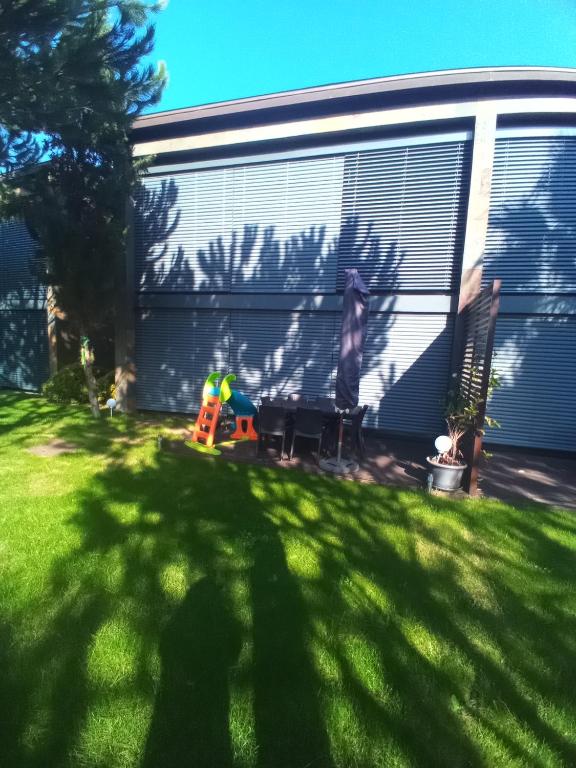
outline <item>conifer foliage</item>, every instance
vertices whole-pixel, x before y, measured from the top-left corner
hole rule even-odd
[[[133,162],[128,134],[133,120],[143,109],[159,100],[166,78],[162,65],[157,69],[143,62],[153,49],[154,29],[150,19],[159,6],[145,0],[0,0],[0,166],[4,171],[0,185],[4,214],[23,217],[37,242],[44,278],[51,287],[56,306],[63,312],[79,340],[113,318],[117,276],[125,252],[125,205],[141,170]],[[86,373],[93,413],[99,413],[89,364]]]

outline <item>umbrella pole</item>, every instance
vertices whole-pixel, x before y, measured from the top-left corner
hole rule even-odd
[[[337,452],[337,460],[339,466],[341,463],[341,458],[343,439],[343,417],[340,413],[339,424],[339,432]]]
[[[324,459],[319,462],[320,467],[326,471],[332,472],[338,474],[345,474],[355,472],[358,468],[358,464],[351,459],[343,459],[342,456],[343,434],[344,425],[343,424],[343,413],[339,412],[339,427],[337,451],[336,457],[331,457],[327,459]]]

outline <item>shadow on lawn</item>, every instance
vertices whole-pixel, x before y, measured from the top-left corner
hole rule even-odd
[[[80,536],[79,548],[54,567],[48,604],[53,606],[48,632],[28,648],[2,683],[4,697],[16,702],[8,721],[8,765],[60,765],[78,754],[85,729],[93,727],[100,708],[113,701],[110,722],[125,699],[143,712],[140,738],[122,763],[114,758],[123,741],[112,725],[103,739],[109,752],[87,764],[139,765],[143,768],[254,766],[258,768],[326,768],[354,766],[477,766],[518,760],[534,766],[576,764],[576,745],[561,712],[572,712],[576,624],[567,602],[576,584],[572,552],[558,540],[563,531],[576,536],[576,523],[542,507],[524,516],[503,505],[468,505],[309,475],[158,453],[151,462],[130,464],[119,455],[82,491],[74,523]],[[53,678],[43,703],[45,715],[27,763],[22,745],[34,716],[43,670]],[[109,651],[100,669],[97,648],[113,649],[117,633],[129,638],[131,671]],[[4,663],[14,662],[8,649]]]
[[[216,765],[224,767],[232,765],[232,749],[228,724],[230,700],[229,687],[230,668],[236,663],[240,647],[240,630],[227,605],[223,590],[207,577],[203,577],[192,586],[164,628],[160,642],[160,653],[162,669],[160,686],[157,695],[143,763],[144,768],[166,767],[175,768],[185,765]]]
[[[53,424],[58,422],[59,417],[64,417],[70,410],[65,406],[55,406],[36,395],[26,395],[19,391],[7,390],[0,390],[1,403],[0,412],[0,437],[5,434],[13,433],[14,440],[20,441],[20,430],[24,430],[24,434],[28,437],[27,429],[31,427],[39,428],[43,422],[49,421]]]

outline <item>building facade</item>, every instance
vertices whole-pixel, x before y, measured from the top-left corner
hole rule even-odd
[[[494,443],[574,451],[576,442],[576,74],[574,70],[507,68],[417,75],[332,86],[145,116],[136,121],[133,134],[136,155],[156,155],[135,202],[132,257],[128,272],[126,323],[119,349],[125,397],[134,398],[138,408],[186,412],[196,409],[203,379],[211,369],[236,372],[241,387],[253,397],[295,391],[326,395],[334,391],[344,269],[357,266],[371,290],[371,309],[360,400],[370,405],[368,425],[393,433],[430,436],[442,429],[441,406],[454,365],[453,340],[459,310],[481,285],[494,278],[502,278],[501,310],[497,325],[495,366],[503,382],[489,408],[503,426],[487,436]]]
[[[237,373],[239,386],[252,397],[296,391],[326,395],[333,393],[338,351],[344,270],[357,266],[371,291],[369,328],[361,386],[361,401],[370,405],[368,425],[395,434],[432,437],[442,430],[442,401],[458,362],[454,340],[465,304],[487,281],[502,278],[502,295],[495,342],[495,366],[503,382],[488,410],[503,426],[486,437],[493,443],[572,451],[576,449],[576,69],[497,68],[412,75],[322,87],[142,116],[136,120],[132,135],[135,155],[155,158],[133,202],[131,232],[116,340],[118,384],[123,407],[176,412],[197,411],[203,380],[212,369]],[[24,385],[4,360],[3,376]],[[0,322],[15,322],[2,313]]]

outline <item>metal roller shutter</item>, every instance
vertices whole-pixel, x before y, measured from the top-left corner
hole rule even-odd
[[[230,288],[230,254],[232,227],[230,203],[232,196],[232,172],[226,168],[204,172],[145,178],[136,196],[135,254],[136,258],[137,286],[141,290],[160,292],[189,291],[224,291]]]
[[[502,375],[503,387],[494,394],[488,410],[502,425],[501,430],[487,430],[487,440],[494,443],[552,449],[575,450],[576,446],[576,318],[562,314],[567,294],[576,293],[576,266],[574,233],[576,228],[576,136],[551,131],[547,135],[541,130],[532,134],[502,135],[496,143],[490,215],[484,265],[484,282],[501,277],[503,294],[525,294],[526,306],[543,307],[533,297],[544,294],[551,314],[503,314],[497,320],[494,367]]]
[[[326,157],[188,172],[179,175],[146,178],[137,196],[136,227],[136,264],[140,290],[159,291],[309,292],[335,290],[336,262],[336,247],[340,226],[340,208],[344,157]]]
[[[49,375],[48,360],[47,317],[45,309],[46,290],[40,282],[39,264],[36,254],[36,245],[24,224],[16,220],[0,222],[0,387],[16,388],[31,391],[38,391]]]
[[[230,371],[237,375],[239,388],[257,402],[262,395],[288,394],[295,391],[310,395],[333,395],[338,355],[341,314],[335,312],[235,311],[229,313],[182,310],[151,310],[141,314],[137,330],[138,404],[140,408],[182,412],[197,410],[202,383],[211,370]],[[441,402],[446,390],[452,338],[452,319],[443,315],[417,315],[386,313],[371,313],[359,400],[371,406],[366,425],[399,433],[432,436],[442,429]]]
[[[12,308],[20,306],[30,308],[31,302],[37,310],[44,306],[46,288],[40,283],[39,276],[40,263],[37,257],[37,245],[22,222],[15,220],[0,222],[0,307]]]
[[[44,310],[19,310],[17,311],[0,311],[0,388],[14,388],[29,391],[38,391],[49,376],[48,362],[47,318]]]
[[[370,406],[366,419],[367,425],[392,432],[435,437],[443,428],[442,403],[447,390],[453,331],[453,319],[444,315],[421,314],[370,313],[367,340],[363,363],[360,392],[360,401]]]
[[[137,319],[136,332],[136,363],[138,371],[136,393],[138,407],[145,409],[176,412],[192,412],[197,410],[201,401],[203,383],[211,371],[228,371],[229,316],[227,312],[159,309],[142,311]]]
[[[470,145],[465,140],[433,144],[386,148],[348,155],[346,159],[343,206],[343,225],[338,258],[338,285],[342,288],[345,268],[356,267],[361,271],[369,289],[385,291],[408,290],[455,290],[462,250],[470,165]]]
[[[576,136],[534,136],[498,139],[496,146],[489,227],[484,262],[484,279],[486,283],[495,278],[501,278],[504,292],[547,293],[576,292],[575,230],[576,226]]]
[[[238,375],[238,386],[256,401],[261,395],[289,394],[297,391],[309,395],[329,395],[333,393],[335,370],[337,359],[334,355],[336,334],[339,330],[340,314],[330,312],[236,311],[232,311],[231,317],[230,370]]]
[[[334,291],[336,279],[336,252],[339,233],[344,160],[342,156],[327,157],[247,166],[235,169],[233,226],[239,240],[234,251],[232,286],[233,292],[303,292]]]
[[[576,450],[576,317],[546,316],[517,316],[499,316],[496,328],[494,367],[502,378],[502,387],[495,392],[488,405],[488,413],[501,423],[501,429],[487,430],[486,437],[487,442],[549,449]]]

